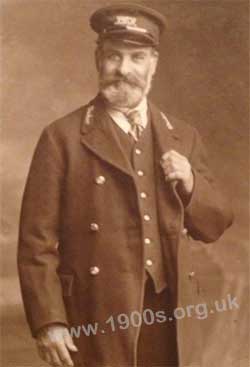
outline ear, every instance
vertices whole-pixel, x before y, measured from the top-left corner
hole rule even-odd
[[[95,62],[98,73],[99,72],[101,65],[101,51],[99,46],[98,45],[95,51]]]
[[[152,49],[152,69],[151,67],[152,77],[155,73],[157,68],[159,56],[159,52],[155,49]]]

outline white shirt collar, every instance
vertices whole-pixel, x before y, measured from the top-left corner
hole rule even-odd
[[[127,134],[129,133],[130,129],[131,126],[124,113],[121,112],[117,110],[108,107],[107,111],[110,116],[115,123]],[[145,129],[146,128],[148,121],[148,117],[147,112],[148,108],[147,99],[145,96],[140,103],[134,108],[127,112],[131,112],[135,110],[140,112],[141,117],[142,121],[142,125]]]

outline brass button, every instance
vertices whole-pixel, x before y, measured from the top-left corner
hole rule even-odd
[[[193,271],[191,271],[191,273],[190,271],[188,275],[190,279],[194,277],[195,276],[195,272]]]
[[[140,195],[141,198],[143,199],[147,198],[147,194],[145,192],[141,192]]]
[[[149,215],[145,214],[144,217],[145,222],[146,221],[150,221],[151,219],[151,217]]]
[[[137,173],[137,175],[141,177],[144,176],[144,172],[142,170],[138,170]]]
[[[97,185],[102,185],[106,182],[106,178],[103,176],[100,176],[96,177],[95,181]]]
[[[95,266],[94,266],[90,268],[89,271],[91,275],[97,275],[100,271],[99,267]]]
[[[187,235],[188,231],[187,228],[184,228],[182,231],[183,236],[184,235]]]
[[[146,261],[146,265],[150,267],[151,265],[152,267],[153,263],[151,259],[147,259]]]
[[[91,231],[94,231],[95,232],[99,231],[99,225],[96,223],[91,223],[90,226]]]
[[[142,152],[140,149],[136,148],[135,151],[136,155],[140,155]]]
[[[144,241],[145,244],[151,244],[151,240],[149,238],[145,238]]]

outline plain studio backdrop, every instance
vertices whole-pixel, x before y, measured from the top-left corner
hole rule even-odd
[[[220,291],[220,298],[230,294],[236,298],[241,308],[210,316],[204,321],[204,341],[211,366],[249,366],[248,353],[248,271],[249,259],[247,250],[249,225],[248,206],[249,198],[248,163],[248,111],[249,104],[248,93],[248,32],[249,2],[237,0],[197,1],[186,0],[182,1],[153,0],[136,2],[154,7],[167,16],[168,26],[162,42],[158,71],[150,97],[165,112],[187,121],[199,130],[207,147],[210,165],[233,206],[235,215],[235,223],[216,244],[203,246],[199,251],[201,266],[207,267],[212,301],[218,298],[218,285],[213,283],[212,272],[221,272],[223,279],[223,287]],[[1,179],[2,197],[2,295],[1,299],[3,332],[2,336],[4,367],[44,366],[38,359],[24,316],[17,275],[16,258],[18,225],[22,193],[34,147],[43,128],[48,124],[86,103],[97,93],[97,82],[94,57],[96,35],[89,29],[88,18],[98,7],[120,1],[82,0],[1,0],[2,36],[2,57],[1,65],[2,87],[1,107],[2,113],[2,140],[3,154]]]

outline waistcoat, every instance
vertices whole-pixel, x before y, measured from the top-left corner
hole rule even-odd
[[[152,278],[156,293],[160,292],[165,288],[167,284],[162,252],[162,247],[160,238],[157,209],[156,196],[155,176],[154,172],[155,168],[154,151],[154,145],[151,124],[149,119],[147,126],[137,142],[129,135],[122,131],[120,127],[111,120],[110,121],[112,133],[118,138],[124,154],[125,154],[130,161],[135,174],[134,174],[137,191],[138,201],[142,215],[142,225],[143,235],[142,239],[144,248],[144,261],[146,273]]]

